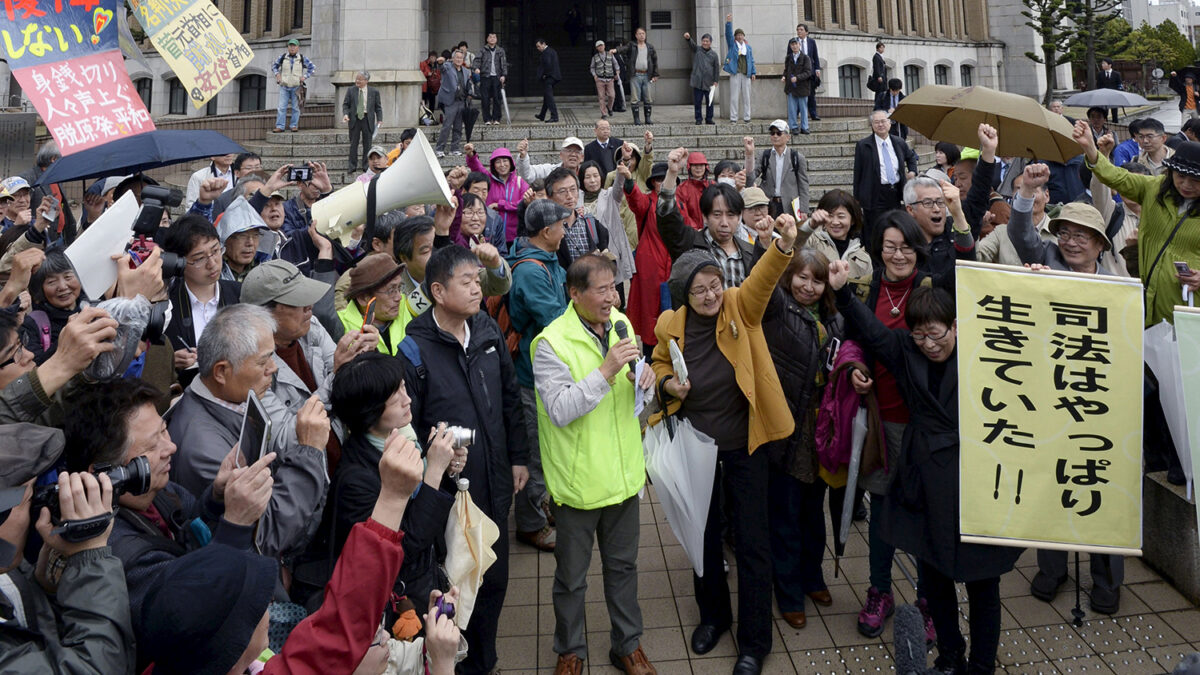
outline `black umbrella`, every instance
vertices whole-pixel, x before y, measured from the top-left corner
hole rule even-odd
[[[224,135],[210,130],[155,130],[120,139],[61,158],[42,174],[36,184],[42,185],[89,178],[124,175],[218,155],[245,152],[244,148]]]

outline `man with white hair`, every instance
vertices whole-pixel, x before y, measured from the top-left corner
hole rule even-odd
[[[238,303],[224,308],[206,326],[197,346],[199,373],[167,416],[169,433],[178,450],[171,467],[171,479],[199,496],[216,476],[230,448],[238,441],[251,390],[260,398],[271,420],[274,438],[292,437],[295,442],[269,442],[264,451],[275,451],[278,456],[272,470],[275,487],[256,534],[256,546],[262,554],[278,559],[303,550],[321,518],[321,511],[328,485],[325,451],[331,425],[319,397],[311,396],[294,418],[295,434],[284,433],[283,425],[290,418],[280,401],[271,392],[272,377],[278,369],[274,359],[276,322],[267,308]],[[243,465],[251,465],[259,457],[243,457]]]
[[[561,166],[577,174],[580,166],[584,162],[585,147],[582,141],[574,136],[567,136],[560,145],[560,162],[531,165],[528,150],[529,142],[526,138],[518,142],[517,149],[516,169],[520,176],[532,184],[535,180],[544,179],[555,169]]]

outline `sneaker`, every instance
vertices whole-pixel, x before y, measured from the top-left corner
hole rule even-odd
[[[281,127],[277,127],[273,129],[273,133],[281,133],[285,130]]]
[[[443,158],[447,155],[444,151],[438,150],[436,153],[436,157],[439,158]]]
[[[531,532],[517,532],[516,537],[517,541],[536,548],[541,551],[552,552],[555,550],[556,538],[556,529],[546,526],[540,530]]]
[[[868,589],[867,601],[858,616],[858,631],[864,636],[873,638],[878,636],[883,632],[885,620],[894,614],[894,601],[891,593],[882,593],[874,587]]]
[[[931,648],[936,643],[937,635],[932,618],[928,611],[928,604],[926,598],[918,598],[917,606],[921,613],[923,618],[926,637],[926,644],[927,648]]]
[[[460,150],[455,150],[450,153],[451,155],[456,156],[462,156],[464,153]]]

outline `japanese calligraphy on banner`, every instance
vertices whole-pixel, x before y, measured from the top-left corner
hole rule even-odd
[[[1178,346],[1180,367],[1186,412],[1185,417],[1188,421],[1188,432],[1191,455],[1191,463],[1193,474],[1200,465],[1200,412],[1200,309],[1177,306],[1174,311],[1174,324]],[[1200,519],[1200,499],[1192,499],[1196,506],[1198,519]]]
[[[168,63],[188,92],[194,106],[198,108],[204,105],[238,74],[252,59],[253,53],[240,34],[210,0],[127,0],[157,50]]]
[[[112,0],[4,0],[4,13],[0,17],[0,36],[4,56],[26,95],[35,106],[63,154],[68,155],[121,137],[155,129],[153,122],[130,80],[118,47],[118,31],[115,11],[125,11]]]
[[[132,86],[119,51],[111,51],[15,70],[14,74],[25,93],[35,105],[48,129],[66,155],[126,136],[153,130],[154,125],[141,99]]]
[[[12,70],[37,64],[48,63],[117,49],[117,28],[114,19],[115,0],[4,0],[4,14],[0,19],[0,37],[3,41],[4,57]]]
[[[1137,279],[1034,271],[975,263],[960,264],[956,269],[960,432],[960,524],[963,541],[981,543],[1141,555],[1142,356],[1143,298]]]

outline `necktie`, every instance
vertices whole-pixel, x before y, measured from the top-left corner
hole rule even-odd
[[[895,167],[892,161],[891,156],[886,147],[880,149],[884,165],[887,182],[890,184],[895,184],[898,179]]]
[[[357,115],[357,119],[363,119],[365,115],[365,88],[360,90],[360,94],[358,97],[358,101],[356,113]]]

